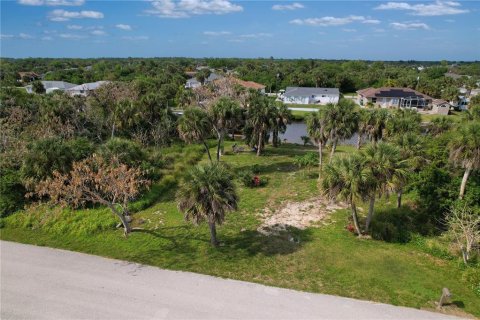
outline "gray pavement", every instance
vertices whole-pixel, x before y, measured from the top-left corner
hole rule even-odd
[[[454,319],[445,315],[407,308],[320,294],[314,294],[271,287],[245,282],[224,279],[186,272],[177,272],[116,260],[62,250],[13,243],[0,241],[1,274],[1,295],[0,299],[1,319],[416,319]]]

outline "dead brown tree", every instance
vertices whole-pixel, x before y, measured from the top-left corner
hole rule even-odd
[[[105,205],[119,218],[124,229],[125,237],[132,231],[128,218],[128,203],[138,195],[142,187],[148,185],[147,181],[142,179],[141,172],[138,168],[130,168],[114,159],[108,163],[102,158],[95,155],[82,161],[74,163],[72,169],[69,173],[65,174],[54,172],[53,177],[39,183],[35,190],[35,194],[40,197],[48,196],[54,204],[66,205],[76,208],[89,203]]]

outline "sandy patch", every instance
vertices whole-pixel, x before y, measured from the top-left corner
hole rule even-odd
[[[289,226],[302,230],[323,220],[333,212],[347,207],[341,203],[332,203],[328,200],[321,197],[316,198],[301,202],[288,202],[278,209],[274,210],[266,208],[261,216],[263,221],[257,231],[265,235],[274,235],[286,230]]]

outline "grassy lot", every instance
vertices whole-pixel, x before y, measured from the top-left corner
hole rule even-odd
[[[480,317],[480,299],[463,281],[461,263],[455,259],[443,258],[427,245],[432,239],[419,238],[407,244],[396,244],[366,239],[358,239],[345,229],[349,213],[345,210],[336,211],[327,221],[326,225],[303,230],[293,229],[278,236],[265,236],[258,233],[259,213],[265,208],[276,208],[286,201],[301,201],[318,195],[316,176],[300,171],[292,163],[293,157],[313,149],[285,144],[276,150],[268,146],[266,156],[258,157],[249,152],[234,154],[228,152],[232,143],[227,141],[226,154],[222,159],[236,172],[254,165],[259,165],[260,177],[269,179],[267,186],[251,189],[238,185],[240,200],[238,212],[228,215],[225,224],[217,229],[221,245],[217,250],[210,246],[207,225],[194,226],[184,221],[174,202],[176,186],[186,168],[196,162],[206,160],[198,146],[173,147],[164,151],[170,160],[165,168],[164,177],[141,199],[132,205],[135,225],[146,229],[131,234],[126,240],[121,231],[113,229],[116,221],[108,210],[100,208],[75,211],[39,207],[28,212],[18,212],[2,221],[1,239],[61,248],[132,261],[174,270],[183,270],[301,290],[331,294],[419,308],[434,309],[434,301],[438,300],[442,287],[448,287],[454,296],[454,306]],[[394,201],[387,199],[378,204],[379,211],[394,207]],[[340,146],[339,153],[351,152],[351,147]],[[289,241],[292,235],[299,243]]]
[[[421,114],[422,121],[425,122],[431,122],[433,119],[438,118],[445,117],[444,115],[432,114]],[[450,115],[447,116],[454,121],[457,122],[461,120],[461,116],[462,112],[460,111],[452,111],[451,110]]]

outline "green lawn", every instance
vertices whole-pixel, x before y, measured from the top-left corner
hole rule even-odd
[[[258,214],[266,207],[277,208],[286,200],[301,201],[318,195],[316,178],[298,170],[292,163],[293,157],[314,149],[286,144],[277,149],[268,146],[266,156],[258,157],[249,152],[234,154],[230,153],[232,142],[226,142],[227,153],[222,159],[236,172],[256,164],[260,168],[260,176],[270,179],[265,187],[250,189],[238,185],[240,200],[238,212],[228,215],[225,224],[217,229],[221,245],[217,250],[210,246],[208,229],[205,225],[195,226],[185,222],[176,207],[174,197],[176,186],[186,168],[199,160],[206,161],[205,156],[200,160],[201,150],[198,146],[178,147],[167,150],[173,161],[166,168],[164,177],[147,195],[132,206],[137,211],[134,216],[135,225],[146,229],[131,234],[126,240],[121,231],[113,229],[116,221],[109,211],[101,208],[77,211],[51,209],[43,207],[29,210],[35,214],[19,212],[2,221],[1,239],[61,248],[132,261],[174,270],[182,270],[294,289],[338,295],[419,308],[434,308],[434,301],[438,300],[442,287],[448,287],[453,294],[455,304],[466,312],[480,316],[480,298],[462,281],[462,267],[458,260],[444,259],[432,255],[417,241],[407,244],[395,244],[365,239],[358,239],[345,229],[349,213],[342,209],[332,215],[325,226],[303,230],[291,230],[279,236],[263,236],[256,231],[259,224]],[[394,206],[394,201],[384,200],[379,205],[380,210]],[[351,151],[350,147],[339,147],[340,154]],[[288,241],[292,235],[299,243]]]

